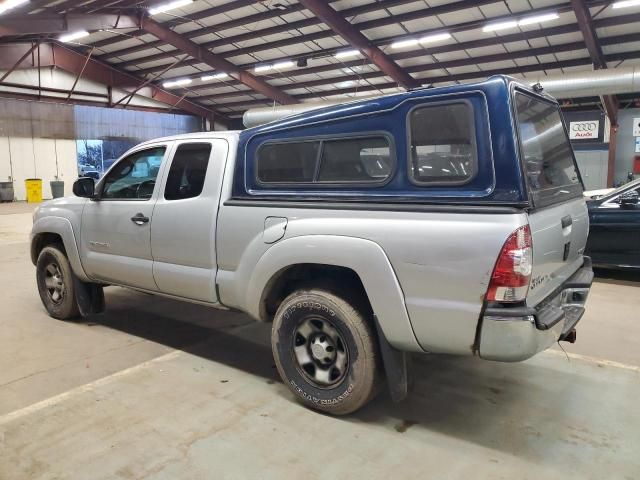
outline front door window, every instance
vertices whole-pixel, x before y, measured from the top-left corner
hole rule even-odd
[[[152,196],[157,176],[165,151],[165,147],[155,147],[155,148],[139,151],[132,154],[119,161],[113,169],[109,171],[103,182],[102,192],[100,196],[101,199],[148,200]]]

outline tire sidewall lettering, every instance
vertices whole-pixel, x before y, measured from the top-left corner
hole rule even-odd
[[[303,309],[316,310],[327,314],[332,318],[336,317],[336,312],[332,309],[327,306],[322,304],[318,302],[300,301],[288,307],[286,311],[282,314],[285,320],[289,320],[292,314],[296,313],[296,311]]]
[[[354,385],[350,383],[345,391],[339,395],[333,398],[326,399],[322,399],[312,395],[308,393],[299,386],[294,380],[290,380],[291,385],[296,394],[297,394],[303,399],[309,402],[311,402],[317,405],[335,405],[340,403],[350,396],[354,389]]]

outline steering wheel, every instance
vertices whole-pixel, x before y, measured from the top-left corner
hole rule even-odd
[[[136,198],[149,198],[152,196],[155,185],[155,180],[147,180],[138,184],[136,191]],[[146,192],[145,193],[144,188],[149,188],[150,186],[150,191]],[[142,195],[141,193],[142,190]]]

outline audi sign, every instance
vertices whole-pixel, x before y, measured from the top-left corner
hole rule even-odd
[[[599,132],[599,120],[595,120],[591,121],[584,121],[570,122],[569,128],[570,138],[571,140],[592,139],[597,139]]]

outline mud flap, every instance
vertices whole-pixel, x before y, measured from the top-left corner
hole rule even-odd
[[[378,337],[380,349],[382,356],[387,382],[391,397],[394,402],[399,402],[405,399],[408,395],[410,387],[410,354],[394,349],[388,342],[378,322],[378,319],[374,316]]]
[[[102,285],[91,283],[87,283],[80,281],[74,274],[74,285],[79,309],[82,316],[85,317],[92,314],[102,313],[105,308],[105,302],[103,289]]]

